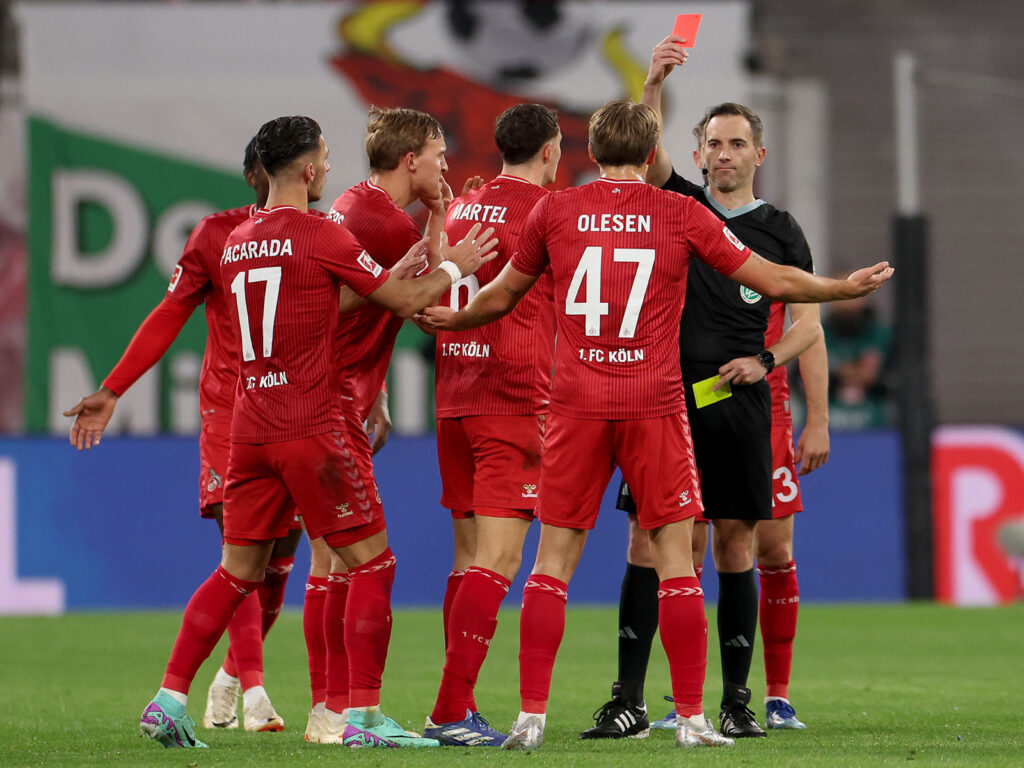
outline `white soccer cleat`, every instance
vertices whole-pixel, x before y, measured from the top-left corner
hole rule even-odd
[[[285,726],[283,719],[278,715],[269,698],[264,693],[253,705],[244,707],[244,727],[246,731],[255,732],[276,732],[283,731]]]
[[[325,713],[319,711],[315,708],[310,711],[308,717],[304,737],[305,741],[312,743],[320,743],[326,727],[325,718]]]
[[[238,725],[237,711],[240,686],[237,681],[230,685],[222,685],[215,680],[209,687],[206,709],[203,718],[203,727],[209,729],[217,728],[230,729],[236,729]]]
[[[537,750],[542,746],[545,723],[545,718],[541,715],[520,712],[518,717],[511,730],[508,737],[501,745],[502,749],[530,752]]]
[[[712,725],[702,713],[688,718],[677,716],[677,721],[675,739],[675,746],[680,748],[715,747],[731,746],[735,744],[734,739],[726,737],[717,732]]]

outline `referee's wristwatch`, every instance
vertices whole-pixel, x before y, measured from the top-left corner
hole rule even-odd
[[[770,373],[774,368],[776,363],[774,354],[767,349],[760,352],[757,356],[757,358],[761,365],[766,369],[766,373]]]

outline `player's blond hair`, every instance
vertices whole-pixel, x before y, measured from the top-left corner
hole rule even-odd
[[[619,165],[643,165],[658,142],[661,132],[661,121],[657,112],[648,106],[623,99],[608,102],[592,114],[589,124],[589,143],[595,159],[600,165],[614,166]]]
[[[407,108],[383,108],[372,106],[369,111],[369,120],[365,142],[365,147],[371,171],[389,171],[396,168],[404,155],[410,152],[419,154],[428,140],[439,138],[443,135],[442,127],[436,119],[427,113]]]

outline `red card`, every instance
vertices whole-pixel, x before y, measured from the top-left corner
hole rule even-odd
[[[687,43],[681,47],[688,48],[692,48],[695,43],[702,15],[700,14],[678,14],[676,19],[672,34],[685,39]]]

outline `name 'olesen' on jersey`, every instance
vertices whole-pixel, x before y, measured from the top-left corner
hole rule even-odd
[[[580,214],[577,224],[579,232],[610,232],[647,233],[651,232],[651,216],[639,214]]]

